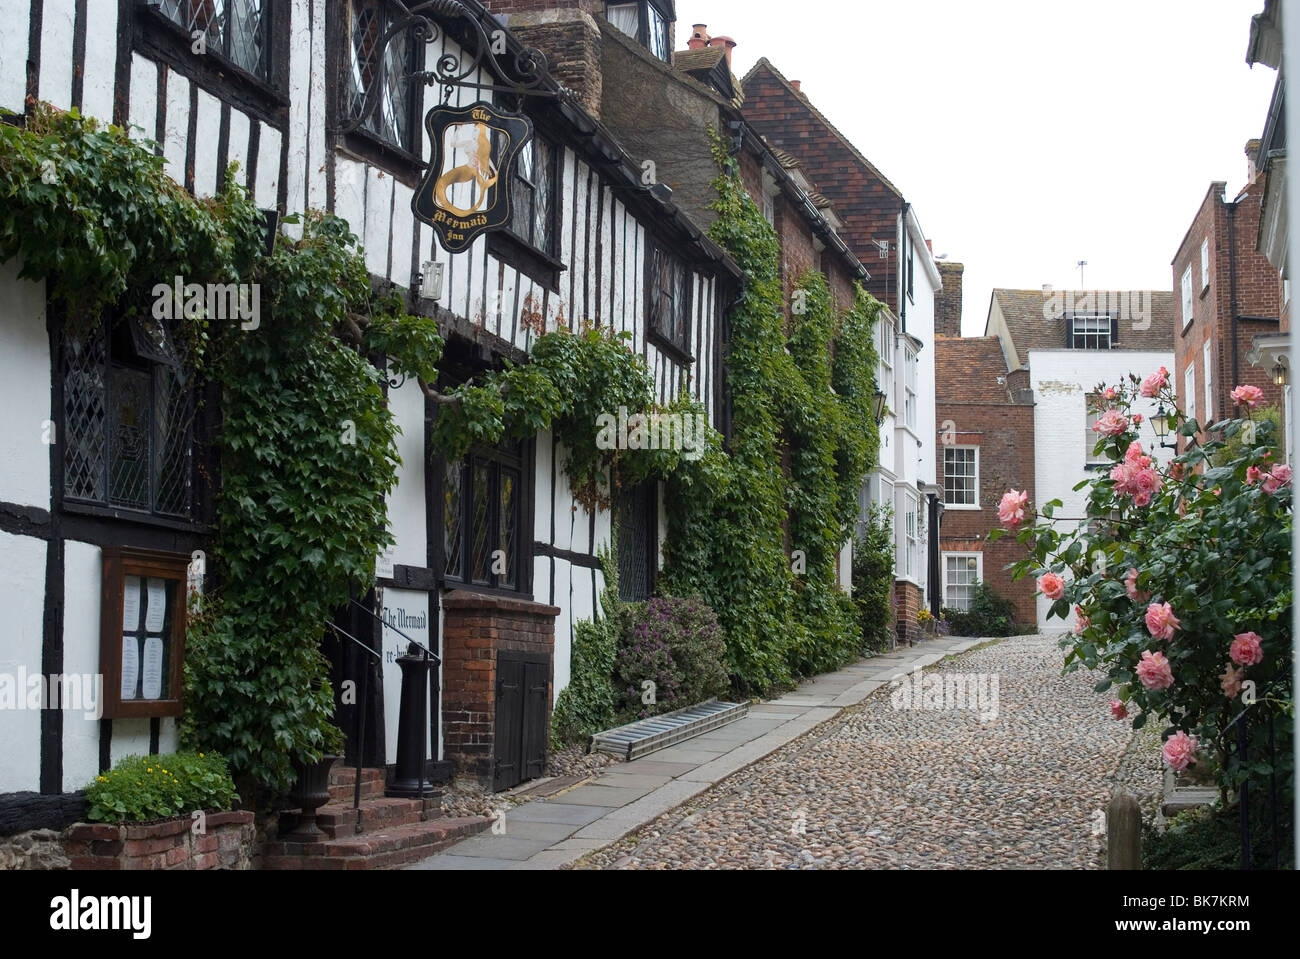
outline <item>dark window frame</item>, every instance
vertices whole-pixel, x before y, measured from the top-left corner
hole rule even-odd
[[[287,122],[288,94],[288,51],[290,3],[286,0],[263,0],[263,28],[267,46],[265,76],[259,76],[247,70],[218,50],[210,49],[202,55],[193,53],[191,33],[148,0],[134,0],[131,7],[132,22],[119,24],[119,29],[131,31],[131,49],[150,59],[158,60],[190,80],[216,93],[221,100],[282,131]]]
[[[675,21],[675,10],[672,3],[665,3],[658,0],[607,0],[602,11],[608,21],[608,7],[615,6],[638,6],[638,30],[634,39],[650,53],[665,62],[671,63],[673,52],[672,28]],[[651,42],[651,23],[650,12],[652,8],[658,14],[664,25],[663,40],[665,48],[664,57],[657,54]]]
[[[620,599],[626,602],[642,601],[655,595],[659,575],[658,564],[658,545],[659,525],[657,481],[647,480],[635,487],[621,490],[624,498],[615,512],[614,520],[618,525],[618,555],[614,558],[619,567],[619,587]],[[644,497],[640,519],[645,525],[645,543],[640,555],[633,556],[629,551],[628,539],[623,530],[624,511],[622,506],[630,501],[634,506],[639,497]],[[628,591],[629,579],[624,568],[625,557],[630,557],[631,561],[645,564],[645,578],[646,592],[644,596]]]
[[[674,253],[669,245],[652,238],[646,245],[645,264],[645,310],[647,338],[675,359],[685,364],[694,363],[694,357],[690,349],[692,329],[691,304],[695,276],[688,263],[680,256]],[[681,309],[679,337],[674,337],[674,330],[664,330],[661,311],[662,279],[656,268],[656,256],[665,258],[670,269],[681,269],[681,297],[674,295],[673,300]]]
[[[1118,348],[1118,315],[1113,312],[1091,311],[1093,312],[1066,312],[1065,317],[1066,348],[1074,350],[1092,350],[1099,351]],[[1075,325],[1076,320],[1100,320],[1109,319],[1109,330],[1104,333],[1100,330],[1084,330],[1076,332]],[[1098,345],[1089,345],[1089,338],[1094,338]],[[1103,335],[1105,339],[1105,346],[1100,345]]]
[[[504,229],[487,233],[487,249],[554,293],[560,293],[559,276],[568,269],[559,257],[563,224],[562,210],[563,196],[561,181],[565,146],[562,140],[548,132],[543,132],[534,119],[534,134],[526,149],[530,149],[540,137],[550,148],[549,172],[548,245],[540,248],[534,241],[536,236],[523,237],[513,229],[514,210],[512,206],[512,221]],[[536,228],[535,217],[531,227]]]
[[[56,401],[58,449],[62,451],[54,493],[61,512],[112,519],[182,531],[203,532],[207,521],[209,483],[204,480],[204,471],[211,468],[209,450],[200,438],[205,432],[201,404],[212,399],[211,390],[198,381],[194,370],[185,368],[191,380],[187,388],[188,424],[183,428],[186,464],[182,475],[186,488],[184,512],[165,512],[158,509],[158,474],[162,467],[158,450],[164,439],[158,433],[156,388],[158,367],[184,368],[181,362],[155,359],[122,349],[123,344],[134,336],[125,326],[133,322],[133,316],[102,317],[88,333],[102,339],[103,417],[102,425],[103,497],[93,498],[68,492],[67,459],[73,451],[68,419],[70,374],[68,352],[73,333],[60,315],[57,321]],[[121,374],[132,371],[149,376],[148,401],[149,418],[148,449],[148,509],[112,501],[112,395]]]

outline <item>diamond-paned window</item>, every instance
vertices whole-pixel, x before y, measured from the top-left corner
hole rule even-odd
[[[444,577],[449,580],[497,589],[518,590],[525,588],[520,552],[523,548],[523,447],[518,444],[503,444],[495,448],[477,448],[463,460],[445,463],[442,482],[442,510]]]
[[[196,44],[201,39],[206,51],[219,53],[238,67],[261,79],[269,78],[270,58],[268,48],[269,1],[265,0],[147,0],[165,16],[182,27]]]
[[[647,482],[622,491],[617,504],[617,535],[619,587],[620,599],[630,602],[648,599],[653,589],[655,571],[651,563],[655,554],[658,529],[655,511],[657,498],[655,484]]]
[[[688,352],[689,338],[691,277],[682,260],[657,243],[651,243],[648,250],[647,312],[651,329],[671,344],[684,352]]]
[[[556,149],[548,140],[536,134],[519,152],[510,186],[510,232],[542,252],[553,255],[555,251],[555,235],[553,211],[555,207],[555,189],[557,181],[555,166]]]
[[[151,343],[160,351],[159,336],[167,342],[163,356],[172,357],[170,333],[160,333],[157,321],[128,318],[111,323],[104,321],[88,332],[65,331],[62,349],[63,403],[64,497],[71,501],[179,518],[189,518],[193,512],[194,401],[192,376],[177,359],[158,359],[159,353],[140,348]]]
[[[380,48],[384,36],[394,23],[391,6],[383,0],[352,0],[350,55],[350,73],[351,79],[350,108],[352,117],[359,115],[365,107],[367,94],[377,82],[379,87],[372,95],[378,102],[361,126],[371,134],[410,151],[414,145],[413,92],[416,87],[405,78],[416,69],[416,47],[408,31],[393,37],[384,50],[381,63]]]

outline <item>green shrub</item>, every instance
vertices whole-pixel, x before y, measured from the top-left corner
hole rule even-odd
[[[881,652],[888,649],[893,629],[892,616],[894,545],[889,523],[889,508],[872,505],[867,523],[862,527],[854,548],[852,574],[853,602],[856,609],[863,652]]]
[[[629,604],[615,664],[615,686],[620,708],[620,719],[625,722],[690,706],[710,698],[725,695],[729,688],[725,637],[713,610],[699,598],[656,597],[639,604]],[[643,685],[647,680],[654,683],[654,703],[642,703]]]
[[[571,662],[570,682],[557,697],[551,724],[552,749],[559,749],[614,726],[616,717],[615,693],[612,679],[626,604],[619,600],[616,540],[612,538],[608,547],[598,553],[606,583],[599,599],[603,615],[594,620],[575,623]]]
[[[1151,870],[1236,870],[1241,864],[1240,806],[1235,805],[1224,809],[1205,807],[1186,811],[1173,817],[1164,831],[1159,831],[1149,824],[1143,826],[1143,868]],[[1271,869],[1273,864],[1268,805],[1261,799],[1251,801],[1251,866],[1257,869]],[[1293,822],[1290,808],[1279,808],[1279,868],[1290,870],[1294,861]]]
[[[952,635],[975,637],[999,637],[1019,634],[1012,602],[995,591],[985,582],[980,582],[975,585],[970,607],[965,611],[946,607],[941,613],[950,625]]]
[[[86,787],[89,820],[111,822],[156,820],[199,810],[226,810],[232,808],[235,797],[235,788],[224,757],[216,753],[181,752],[172,754],[124,757],[107,772],[100,775]]]

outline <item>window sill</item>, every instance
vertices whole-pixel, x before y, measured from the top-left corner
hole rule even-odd
[[[468,583],[453,577],[442,576],[438,580],[438,586],[443,593],[454,591],[510,598],[535,602],[534,596],[531,589],[516,589],[497,587],[474,583]]]
[[[345,149],[361,160],[384,169],[405,185],[416,188],[421,180],[426,164],[420,157],[362,127],[347,134],[342,138]]]
[[[981,507],[977,504],[953,504],[943,503],[944,512],[955,511],[967,511],[971,512],[980,511]]]
[[[210,528],[194,521],[131,510],[66,499],[61,503],[61,510],[65,513],[117,520],[127,523],[171,529],[185,532],[203,534],[211,532]]]
[[[692,365],[695,361],[694,356],[686,350],[663,335],[651,326],[647,330],[647,340],[678,363],[684,365]]]
[[[1085,463],[1083,469],[1090,471],[1100,471],[1109,469],[1115,464],[1110,461],[1103,462]]]
[[[487,251],[503,260],[552,292],[559,294],[559,276],[568,269],[565,264],[549,254],[505,230],[499,230],[487,234]]]

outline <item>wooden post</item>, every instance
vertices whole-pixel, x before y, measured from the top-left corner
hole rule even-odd
[[[1141,845],[1141,810],[1135,797],[1129,793],[1119,792],[1113,794],[1107,810],[1107,868],[1113,870],[1140,870],[1142,866]]]

